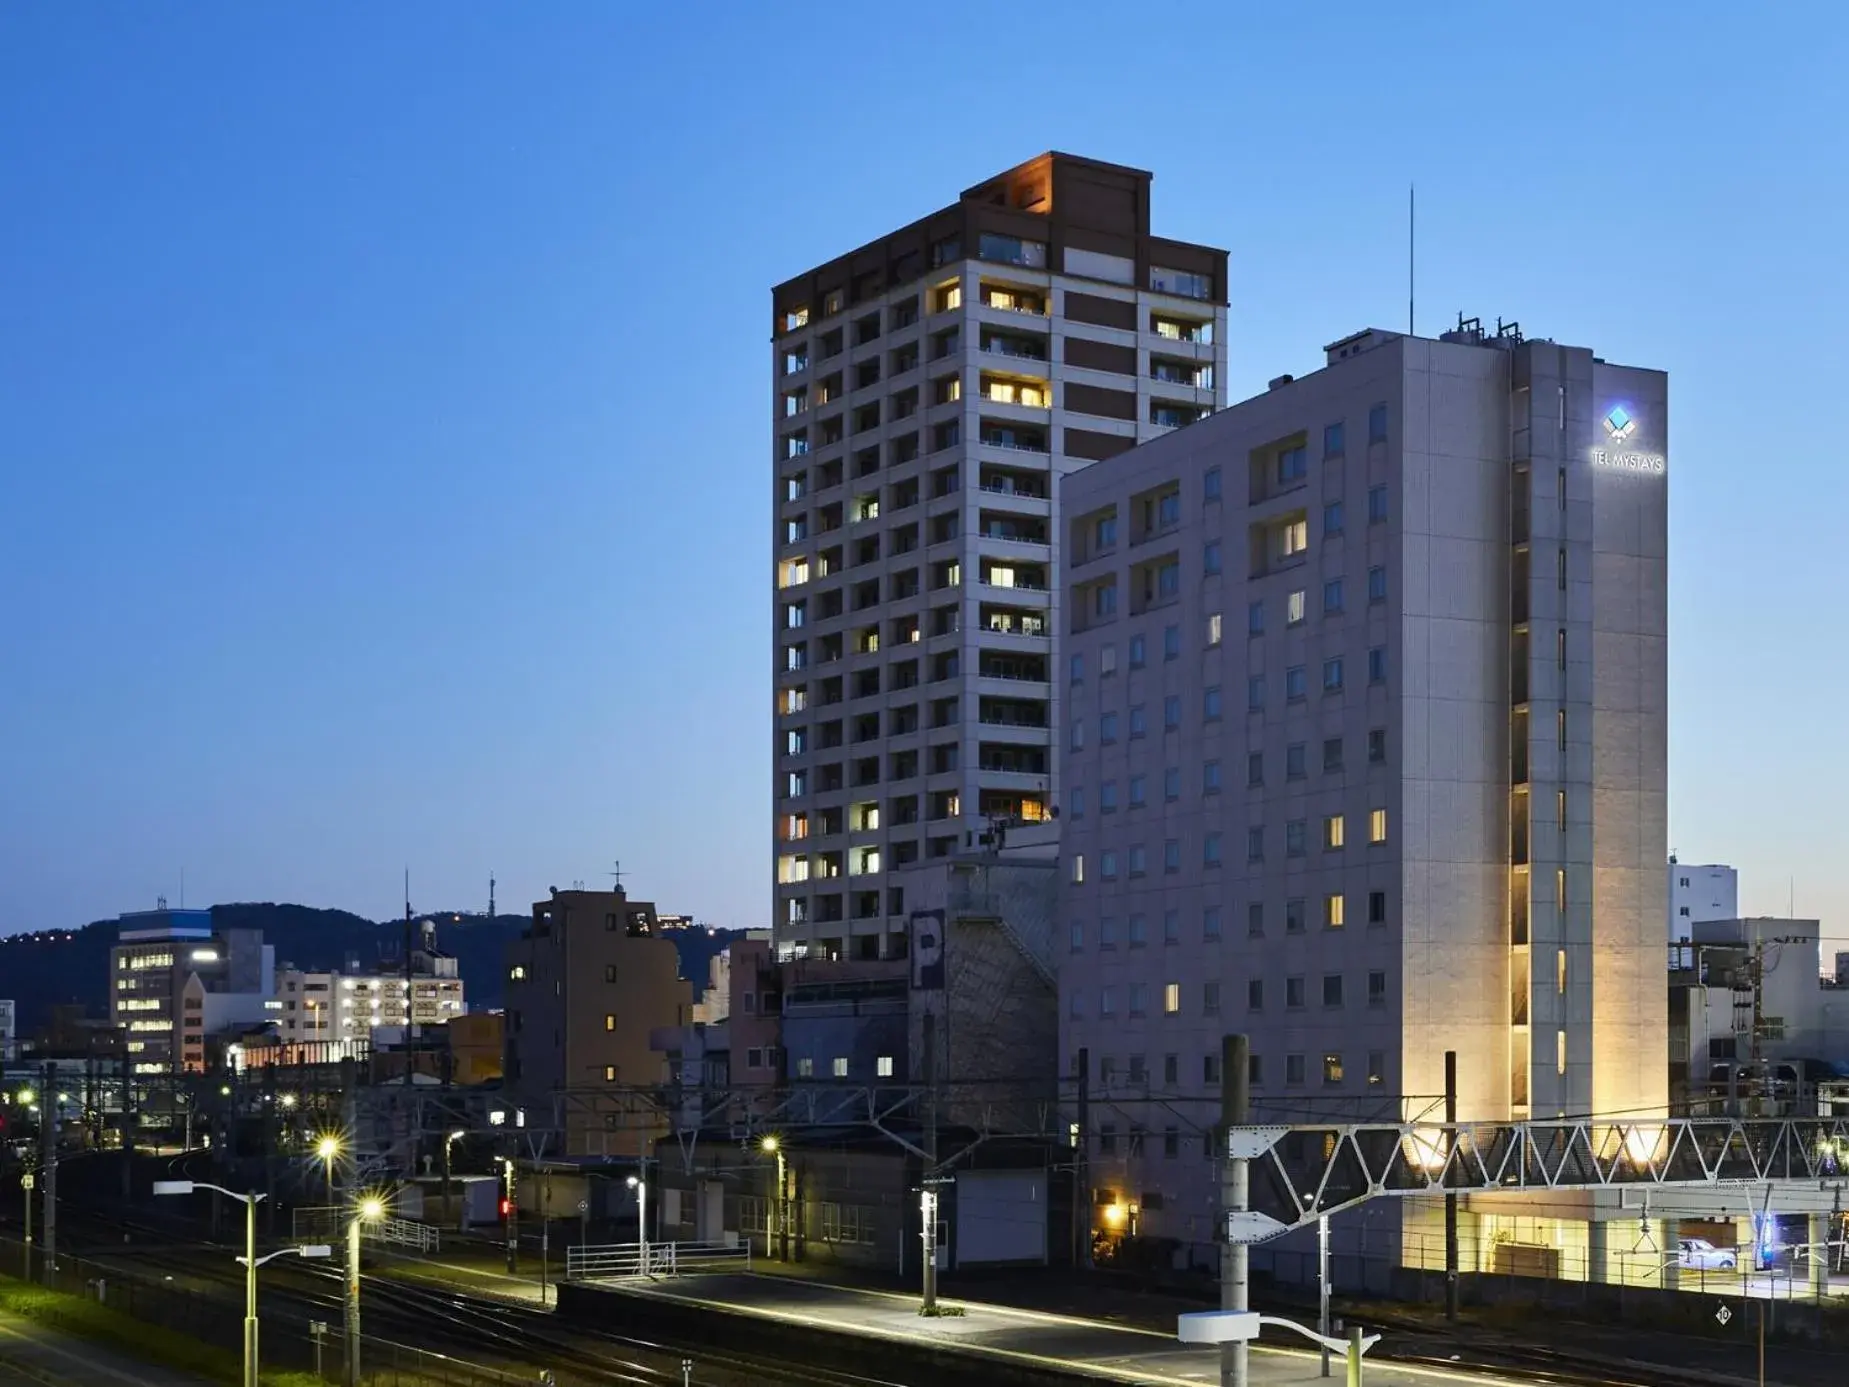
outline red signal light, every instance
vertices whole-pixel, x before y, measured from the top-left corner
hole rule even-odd
[[[511,1210],[511,1202],[507,1197],[502,1197],[499,1201],[499,1215],[502,1219],[506,1219],[510,1216]]]

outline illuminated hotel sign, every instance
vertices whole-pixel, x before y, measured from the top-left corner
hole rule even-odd
[[[1629,450],[1623,446],[1637,431],[1638,421],[1623,404],[1615,404],[1603,418],[1602,425],[1612,446],[1591,449],[1591,459],[1594,466],[1606,469],[1652,475],[1666,474],[1666,459],[1662,454]]]

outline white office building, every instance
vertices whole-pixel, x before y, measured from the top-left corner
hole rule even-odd
[[[1062,1055],[1089,1055],[1091,1200],[1100,1230],[1172,1237],[1210,1257],[1219,1193],[1203,1147],[1218,1116],[1220,1037],[1250,1035],[1252,1095],[1262,1122],[1431,1117],[1440,1110],[1446,1051],[1457,1052],[1460,1116],[1483,1119],[1665,1111],[1666,611],[1667,378],[1506,327],[1487,334],[1472,320],[1437,341],[1369,330],[1329,346],[1324,368],[1062,480],[1064,633]],[[1473,1248],[1568,1240],[1602,1258],[1590,1204],[1568,1226],[1481,1207],[1464,1213]],[[1375,1238],[1390,1237],[1402,1215],[1391,1203],[1365,1211]],[[1421,1210],[1405,1213],[1407,1259],[1422,1257]]]
[[[1669,889],[1669,944],[1687,946],[1693,938],[1693,926],[1709,922],[1739,919],[1738,873],[1734,867],[1717,864],[1682,864],[1672,855],[1668,866]]]
[[[277,997],[270,1015],[283,1042],[346,1041],[369,1039],[382,1028],[400,1031],[408,1024],[424,1027],[442,1025],[466,1012],[463,986],[454,957],[419,955],[419,965],[408,980],[403,973],[362,973],[285,968],[278,973]]]

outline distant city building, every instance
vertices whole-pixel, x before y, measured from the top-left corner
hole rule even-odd
[[[13,1059],[17,1042],[16,1033],[16,1006],[13,1000],[0,999],[0,1062]]]
[[[1677,945],[1690,943],[1693,925],[1711,921],[1733,920],[1739,918],[1738,873],[1734,867],[1717,864],[1682,864],[1673,855],[1669,862],[1669,943]]]
[[[1739,918],[1696,922],[1687,949],[1678,953],[1684,965],[1670,974],[1671,1079],[1692,1112],[1720,1111],[1745,1097],[1772,1098],[1783,1111],[1810,1110],[1803,1087],[1849,1074],[1849,989],[1839,977],[1826,980],[1821,973],[1820,922],[1813,919]]]
[[[1150,172],[1054,152],[1041,155],[965,190],[948,206],[776,286],[772,306],[774,800],[773,891],[779,952],[866,962],[903,954],[909,910],[898,868],[951,854],[995,822],[1038,822],[1053,815],[1057,776],[1060,478],[1212,413],[1225,399],[1226,251],[1152,235]]]
[[[284,968],[278,972],[276,1004],[270,1013],[284,1042],[357,1039],[383,1027],[401,1031],[408,1025],[423,1027],[445,1025],[466,1012],[464,989],[454,957],[415,952],[409,981],[402,971],[354,972]]]
[[[691,1019],[693,999],[691,984],[679,977],[678,949],[662,933],[655,906],[615,891],[560,890],[533,906],[531,922],[506,948],[506,1090],[518,1106],[545,1114],[542,1125],[552,1126],[555,1101],[565,1132],[565,1155],[638,1155],[650,1151],[654,1132],[647,1125],[625,1124],[613,1108],[602,1112],[594,1101],[574,1102],[559,1096],[572,1090],[660,1084],[664,1076],[664,1057],[649,1047],[653,1030],[683,1026]]]
[[[110,1019],[124,1033],[127,1052],[136,1073],[201,1072],[207,1065],[207,1036],[230,1026],[270,1019],[269,1001],[274,996],[274,951],[256,930],[214,930],[210,910],[171,910],[163,908],[120,915],[118,941],[110,950]]]

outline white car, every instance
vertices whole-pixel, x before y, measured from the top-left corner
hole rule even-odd
[[[1737,1251],[1730,1248],[1719,1248],[1707,1240],[1695,1238],[1681,1240],[1678,1256],[1678,1265],[1687,1268],[1709,1270],[1736,1270],[1738,1263]]]

